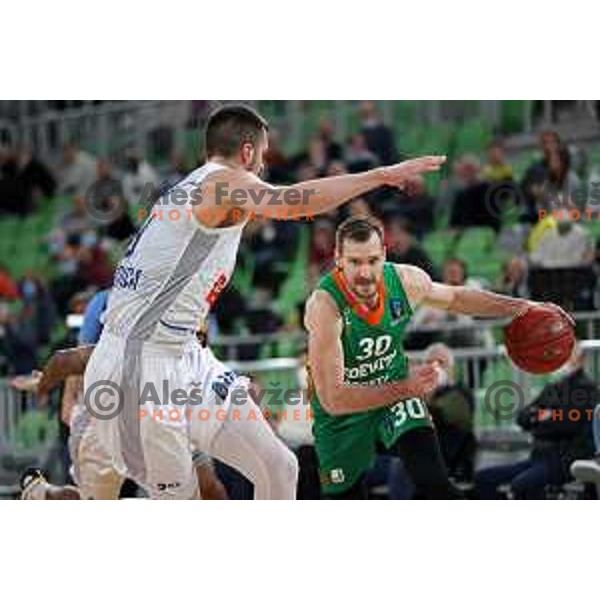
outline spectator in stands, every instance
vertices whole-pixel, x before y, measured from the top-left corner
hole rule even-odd
[[[291,261],[296,244],[299,224],[292,221],[251,221],[247,226],[243,234],[243,248],[252,255],[254,272],[253,281],[254,285],[268,289],[276,296],[280,284],[286,273],[282,268],[283,263]]]
[[[487,146],[487,163],[484,167],[482,173],[482,178],[486,181],[492,183],[497,183],[501,182],[512,181],[513,175],[512,166],[506,162],[504,145],[501,140],[495,140]]]
[[[317,220],[314,224],[312,233],[312,237],[309,256],[309,280],[315,284],[321,276],[333,267],[334,261],[335,239],[335,228],[332,222],[328,219],[323,218]]]
[[[402,192],[402,197],[398,198],[396,194],[390,194],[389,201],[384,201],[383,209],[383,216],[385,220],[398,216],[403,217],[412,223],[414,233],[420,240],[424,234],[432,230],[434,223],[434,209],[436,204],[436,200],[428,194],[424,178],[420,176],[416,176],[407,182]]]
[[[536,207],[539,209],[554,210],[566,209],[570,206],[584,210],[586,206],[585,198],[581,198],[578,193],[581,183],[578,177],[571,168],[570,154],[567,148],[561,147],[560,149],[549,156],[543,187],[542,202]],[[581,206],[577,206],[576,201],[585,200]]]
[[[545,183],[551,158],[557,155],[563,149],[563,145],[559,135],[555,132],[551,131],[545,131],[540,134],[539,141],[540,147],[542,154],[542,159],[533,163],[527,170],[521,183],[526,205],[526,209],[523,215],[524,221],[535,223],[538,219],[538,210],[542,201]]]
[[[380,163],[384,165],[389,165],[398,162],[398,154],[396,150],[392,131],[382,121],[374,101],[361,101],[359,111],[361,122],[361,130],[366,142],[367,148],[377,156]]]
[[[123,188],[126,200],[130,206],[139,206],[140,204],[144,207],[150,198],[156,197],[158,191],[159,179],[156,172],[147,161],[142,159],[136,150],[128,150],[126,154],[125,163],[125,174],[123,180]]]
[[[11,301],[19,298],[19,292],[17,284],[12,278],[8,269],[4,264],[0,263],[0,301],[6,300]]]
[[[170,189],[183,179],[191,171],[182,152],[176,150],[171,153],[169,165],[164,175],[160,184],[160,192],[163,193]]]
[[[450,220],[451,227],[459,228],[472,227],[490,227],[497,231],[500,227],[500,222],[497,211],[490,211],[488,207],[490,184],[481,179],[481,170],[479,160],[474,156],[465,154],[457,164],[455,170],[458,178],[459,188],[455,193]]]
[[[443,376],[438,386],[426,400],[435,425],[445,463],[452,478],[461,481],[471,481],[473,476],[477,443],[474,433],[475,398],[471,389],[455,379],[455,363],[453,354],[449,347],[440,343],[436,343],[427,348],[424,358],[425,362],[434,362],[442,368]]]
[[[593,241],[589,233],[584,227],[565,218],[556,222],[556,227],[547,229],[530,255],[530,259],[533,265],[549,269],[581,267],[591,265],[595,257],[595,250]]]
[[[56,320],[56,309],[51,295],[45,284],[36,276],[30,273],[23,278],[19,284],[23,304],[19,315],[20,325],[20,332],[26,343],[37,349],[46,344],[50,341],[52,330]]]
[[[111,163],[106,159],[102,158],[97,161],[97,178],[93,187],[93,196],[89,200],[93,202],[93,206],[98,209],[100,214],[106,215],[106,219],[102,218],[100,223],[102,234],[110,238],[118,240],[127,240],[136,230],[128,211],[128,206],[124,196],[123,187],[121,181],[114,173]]]
[[[20,375],[29,373],[36,367],[36,347],[31,344],[27,337],[23,335],[21,328],[21,323],[17,314],[11,312],[6,303],[0,302],[0,363],[6,375]]]
[[[315,169],[317,172],[319,177],[323,177],[326,175],[330,160],[329,159],[326,143],[323,140],[319,135],[313,135],[309,141],[308,154],[308,159],[310,163]]]
[[[112,280],[112,267],[107,255],[101,246],[95,232],[91,230],[81,234],[71,234],[67,237],[63,249],[57,257],[57,266],[60,274],[52,283],[52,292],[60,314],[66,314],[70,299],[77,293],[90,287],[102,288],[111,286]]]
[[[437,278],[436,271],[432,261],[427,254],[415,240],[413,233],[413,226],[410,221],[401,217],[395,217],[389,224],[386,229],[386,236],[387,260],[394,263],[409,264],[416,266],[424,270],[433,278]]]
[[[365,136],[361,133],[355,133],[350,138],[345,158],[349,173],[354,173],[363,172],[376,167],[379,163],[379,158],[368,148]]]
[[[592,414],[600,399],[600,392],[595,381],[584,372],[583,353],[577,348],[568,364],[562,369],[558,380],[545,386],[533,403],[521,410],[517,419],[519,425],[533,435],[533,447],[529,459],[514,464],[488,468],[477,473],[476,478],[481,498],[486,499],[500,498],[498,487],[509,483],[512,494],[518,499],[543,499],[546,485],[559,486],[571,480],[570,465],[576,460],[591,456],[594,451],[592,432]]]
[[[74,143],[69,143],[64,146],[63,153],[64,160],[63,167],[59,180],[58,194],[62,196],[80,196],[84,197],[96,179],[96,161],[91,155],[81,150]]]
[[[14,152],[4,151],[0,165],[0,213],[10,214],[24,217],[30,213],[32,209],[32,199],[30,191],[24,183],[19,177],[19,168],[17,158]]]
[[[506,261],[503,265],[502,271],[499,279],[495,286],[495,291],[499,293],[515,297],[528,297],[527,282],[527,275],[528,269],[527,262],[523,257],[516,256]]]
[[[416,327],[425,326],[429,331],[416,332],[411,335],[410,341],[411,347],[422,348],[434,342],[439,341],[443,342],[452,348],[477,347],[488,347],[493,345],[493,340],[489,331],[474,326],[475,320],[472,316],[453,314],[432,307],[422,306],[416,310],[413,322]],[[476,282],[467,278],[467,268],[465,263],[457,258],[449,258],[444,262],[442,272],[442,282],[447,285],[454,286],[463,286],[477,288],[481,287]]]
[[[35,200],[39,198],[52,198],[55,194],[57,183],[54,176],[46,165],[39,159],[35,157],[30,148],[23,148],[18,151],[19,177],[28,191]]]
[[[341,145],[335,141],[335,128],[331,119],[326,116],[322,116],[319,122],[319,129],[318,134],[323,142],[325,147],[328,162],[341,160],[343,157],[343,153]]]
[[[291,173],[292,167],[289,160],[283,151],[280,146],[280,139],[279,132],[273,128],[269,132],[269,147],[264,156],[267,172],[267,180],[272,183],[283,184],[288,183],[291,179]]]
[[[66,214],[59,218],[57,225],[65,234],[76,234],[96,227],[97,223],[92,216],[86,205],[86,200],[84,196],[79,195],[74,197],[72,207]]]

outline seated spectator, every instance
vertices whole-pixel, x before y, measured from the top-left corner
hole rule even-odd
[[[439,309],[427,306],[421,306],[416,310],[413,320],[413,325],[416,330],[406,342],[414,349],[423,348],[436,341],[440,341],[452,348],[477,347],[489,347],[493,345],[493,339],[489,330],[474,327],[476,320],[468,315],[452,314]],[[449,258],[444,262],[442,270],[442,282],[447,285],[479,288],[478,283],[467,278],[466,264],[458,258]],[[448,328],[449,323],[462,326]],[[418,330],[425,327],[423,331]]]
[[[585,209],[587,205],[587,198],[580,196],[579,191],[581,184],[580,180],[570,166],[570,155],[568,149],[563,147],[549,156],[546,166],[545,176],[542,185],[541,195],[536,205],[536,209],[549,211],[571,208]]]
[[[52,292],[60,314],[65,315],[68,308],[70,299],[78,293],[90,287],[102,288],[111,286],[113,273],[108,256],[102,248],[93,229],[82,234],[70,234],[66,239],[63,248],[56,257],[59,274],[52,283]]]
[[[292,221],[257,221],[249,222],[243,233],[242,244],[244,249],[251,253],[254,269],[253,284],[270,290],[275,296],[278,292],[279,287],[287,273],[281,269],[283,263],[292,261],[296,244],[299,224]]]
[[[411,222],[401,217],[396,217],[390,222],[386,229],[386,238],[387,260],[391,262],[402,264],[410,264],[419,267],[429,274],[432,278],[436,278],[436,272],[433,263],[427,254],[415,240],[413,233],[413,227]]]
[[[53,299],[48,289],[40,278],[30,273],[23,278],[19,284],[22,301],[22,306],[19,317],[21,322],[20,333],[26,342],[36,349],[46,344],[50,341],[52,330],[56,320],[56,310]]]
[[[64,162],[62,171],[60,175],[58,189],[57,193],[61,196],[80,196],[84,197],[96,179],[96,161],[91,155],[81,150],[74,143],[69,143],[64,146],[63,153]]]
[[[359,108],[359,113],[361,121],[361,130],[366,142],[367,148],[377,156],[379,161],[383,165],[390,165],[398,162],[398,155],[395,145],[392,131],[382,121],[374,101],[361,101]]]
[[[310,138],[307,157],[310,164],[314,167],[317,172],[319,177],[322,177],[326,175],[330,160],[328,154],[326,145],[322,138],[318,135],[315,135]]]
[[[0,301],[5,300],[11,301],[19,298],[19,292],[17,284],[12,278],[9,271],[5,265],[0,263]]]
[[[534,162],[527,170],[522,180],[521,185],[526,205],[526,209],[523,216],[523,220],[534,223],[538,220],[538,210],[551,157],[559,153],[563,145],[559,135],[555,132],[551,131],[545,131],[540,134],[539,143],[542,154],[542,159]]]
[[[126,240],[134,233],[136,229],[128,212],[121,181],[114,173],[111,163],[106,159],[99,159],[97,163],[97,178],[93,187],[93,197],[89,199],[102,217],[96,220],[101,227],[102,234],[116,240]]]
[[[318,134],[323,142],[325,147],[328,162],[341,160],[343,156],[341,145],[335,141],[335,128],[331,119],[326,116],[321,116],[319,123],[319,129]]]
[[[292,174],[291,173],[292,168],[290,162],[280,146],[280,139],[279,132],[272,128],[269,132],[269,146],[267,151],[264,156],[267,173],[267,179],[270,183],[279,184],[286,184],[290,182]]]
[[[486,182],[495,183],[512,180],[513,176],[512,166],[506,162],[505,156],[504,145],[500,140],[496,140],[488,145],[487,152],[487,162],[482,171],[482,177]]]
[[[379,163],[378,157],[368,147],[365,137],[361,132],[351,135],[345,157],[345,161],[348,168],[348,172],[353,173],[363,172],[376,167]]]
[[[398,216],[403,217],[412,223],[415,234],[420,240],[424,234],[432,230],[434,223],[434,209],[437,201],[427,193],[424,177],[416,176],[407,182],[403,190],[400,199],[393,193],[388,201],[384,202],[383,211],[384,220]]]
[[[481,179],[480,166],[478,159],[473,156],[464,156],[455,167],[460,187],[455,194],[450,220],[450,226],[455,228],[476,227],[491,227],[497,232],[500,228],[500,222],[497,211],[491,212],[487,206],[490,184]]]
[[[21,375],[30,373],[36,366],[36,354],[37,348],[22,333],[21,322],[18,315],[11,311],[6,303],[0,302],[0,367],[4,371],[3,375]]]
[[[334,265],[335,237],[335,228],[332,222],[327,219],[318,219],[314,224],[309,254],[309,271],[308,276],[310,281],[316,285],[321,276],[328,272]]]
[[[594,243],[588,231],[577,223],[573,223],[567,220],[559,220],[554,228],[548,228],[537,244],[536,248],[530,254],[531,263],[536,266],[550,269],[580,267],[591,265],[595,257]]]
[[[125,174],[123,178],[123,189],[125,198],[130,206],[140,206],[144,207],[150,198],[155,198],[158,192],[159,178],[156,172],[147,161],[143,160],[135,150],[128,150],[126,154],[125,163]]]
[[[19,168],[16,155],[12,152],[5,152],[0,163],[0,215],[4,213],[21,217],[27,216],[31,211],[33,207],[33,203],[31,192],[19,177]]]
[[[528,273],[527,261],[523,258],[515,256],[503,264],[501,274],[499,279],[495,286],[495,291],[499,293],[515,297],[527,297],[527,271]]]
[[[455,368],[454,357],[451,350],[443,344],[437,343],[427,348],[424,360],[428,362],[436,362],[443,370],[443,378],[438,386],[427,399],[427,404],[435,425],[444,461],[452,478],[461,481],[471,481],[473,476],[477,443],[474,433],[475,398],[472,390],[455,380]]]
[[[592,432],[592,414],[600,399],[600,392],[595,381],[585,373],[583,355],[578,347],[568,364],[561,370],[561,377],[556,382],[546,385],[534,402],[522,409],[517,418],[518,425],[533,435],[533,446],[529,459],[517,463],[484,469],[475,475],[481,499],[499,499],[498,486],[509,483],[512,494],[519,499],[543,499],[546,485],[559,486],[571,481],[570,466],[575,460],[590,457],[594,451]]]
[[[34,201],[40,198],[53,198],[57,187],[57,183],[55,177],[44,163],[33,155],[32,151],[28,148],[23,148],[18,151],[18,179],[27,191],[28,195],[32,197]]]
[[[57,227],[62,230],[65,234],[77,234],[96,227],[97,223],[91,214],[87,206],[85,196],[74,196],[71,209],[67,213],[62,215],[57,222]]]

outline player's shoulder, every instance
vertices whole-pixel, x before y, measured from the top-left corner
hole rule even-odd
[[[307,300],[305,310],[305,324],[308,328],[318,322],[329,321],[337,321],[340,317],[339,309],[334,299],[329,292],[324,289],[316,288],[311,294]]]
[[[402,264],[394,263],[393,266],[405,290],[412,305],[419,303],[424,297],[428,295],[432,288],[433,283],[429,274],[422,269],[416,266],[408,264]]]

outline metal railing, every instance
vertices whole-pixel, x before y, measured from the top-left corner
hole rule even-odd
[[[223,359],[235,361],[240,360],[240,356],[249,347],[254,347],[258,354],[297,356],[306,349],[306,333],[302,330],[291,332],[281,332],[265,334],[216,335],[210,339],[210,345]],[[466,322],[457,322],[449,321],[432,324],[418,324],[410,323],[407,329],[407,333],[438,333],[443,334],[469,332],[498,331],[509,323],[509,319],[474,319]],[[573,313],[578,329],[578,337],[583,340],[592,340],[600,338],[600,311],[584,311]],[[282,353],[277,352],[282,345],[289,351]]]

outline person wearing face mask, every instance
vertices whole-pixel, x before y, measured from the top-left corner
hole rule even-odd
[[[509,483],[513,497],[519,499],[543,499],[547,485],[560,486],[571,480],[570,467],[575,460],[587,458],[594,453],[592,430],[593,413],[600,400],[600,392],[595,382],[585,373],[583,355],[580,349],[576,348],[569,362],[557,374],[558,378],[545,386],[537,398],[519,413],[516,423],[533,436],[532,452],[528,459],[517,463],[484,469],[475,475],[481,499],[499,499],[498,486]]]

